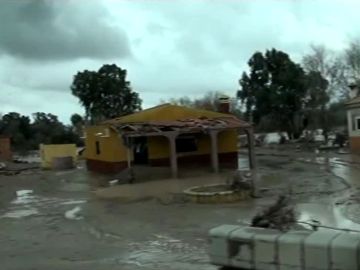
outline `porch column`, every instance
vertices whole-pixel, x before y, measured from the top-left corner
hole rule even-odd
[[[247,136],[248,144],[248,149],[249,161],[249,165],[250,169],[255,169],[256,167],[255,153],[254,150],[255,146],[253,130],[252,128],[245,130]]]
[[[351,111],[349,108],[347,111],[347,118],[348,130],[349,136],[351,136],[353,128],[351,127],[353,127],[353,123]]]
[[[209,135],[210,133],[211,143],[211,153],[212,167],[214,172],[217,173],[219,172],[219,168],[218,151],[218,130],[210,130]]]
[[[127,167],[130,168],[131,168],[131,154],[133,149],[132,138],[124,136],[121,137],[119,134],[119,138],[122,139],[123,143],[123,144],[126,148],[127,163]]]
[[[176,137],[178,136],[178,132],[170,132],[165,136],[169,139],[170,151],[170,162],[171,166],[172,178],[177,178],[178,176],[178,166],[177,161],[176,142]]]
[[[251,128],[249,128],[245,130],[246,136],[247,134],[248,147],[248,151],[249,165],[251,173],[252,179],[252,194],[255,198],[257,195],[257,180],[256,167],[255,148],[254,138],[253,129]]]

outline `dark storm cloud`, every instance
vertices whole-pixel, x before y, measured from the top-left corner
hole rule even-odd
[[[22,58],[34,60],[66,60],[78,58],[95,58],[103,59],[116,57],[120,58],[130,55],[130,50],[127,35],[122,29],[111,25],[109,15],[100,2],[67,0],[55,1],[36,0],[26,1],[20,1],[6,0],[1,2],[0,13],[0,53]]]

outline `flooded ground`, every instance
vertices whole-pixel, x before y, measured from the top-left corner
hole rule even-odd
[[[0,176],[0,256],[2,264],[1,269],[14,270],[81,269],[123,269],[201,269],[207,270],[218,269],[208,263],[207,250],[207,231],[211,228],[224,223],[233,224],[248,223],[256,212],[273,202],[279,194],[291,194],[300,220],[306,222],[316,221],[329,227],[360,230],[360,177],[360,159],[348,154],[299,152],[294,149],[273,147],[257,149],[259,198],[233,204],[213,205],[198,205],[179,199],[170,199],[177,195],[159,187],[175,185],[167,182],[153,184],[150,182],[139,184],[139,190],[145,191],[136,193],[136,200],[125,201],[99,199],[94,191],[98,188],[94,183],[104,182],[105,177],[88,173],[82,166],[74,170],[62,172],[41,171],[37,170],[12,176]],[[241,154],[240,167],[247,168],[246,153]],[[145,189],[156,189],[151,195]]]

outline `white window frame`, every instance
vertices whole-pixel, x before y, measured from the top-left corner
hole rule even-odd
[[[358,126],[358,120],[360,120],[360,116],[358,116],[354,118],[355,120],[355,129],[356,131],[360,131],[360,126]]]
[[[101,132],[95,133],[95,136],[99,137],[106,138],[110,137],[110,129],[108,128],[106,128],[102,131],[104,132]]]
[[[104,131],[100,137],[102,137],[106,138],[110,137],[110,129],[109,128],[105,128]]]

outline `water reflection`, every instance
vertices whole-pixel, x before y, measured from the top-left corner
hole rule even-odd
[[[348,219],[344,216],[342,212],[342,208],[338,207],[335,207],[331,204],[323,204],[305,203],[303,204],[298,204],[296,209],[299,214],[298,220],[302,222],[310,222],[311,224],[311,220],[319,221],[321,225],[328,226],[336,228],[345,229],[360,230],[360,225]]]

